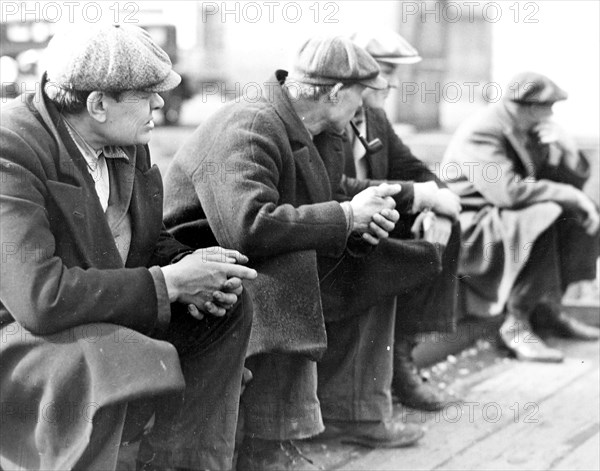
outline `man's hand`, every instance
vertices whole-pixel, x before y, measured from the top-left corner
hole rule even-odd
[[[398,211],[390,209],[385,209],[378,213],[374,214],[372,220],[369,224],[369,231],[362,234],[363,239],[372,245],[378,245],[381,239],[389,238],[389,233],[393,230],[400,217]]]
[[[205,261],[219,262],[224,263],[237,263],[244,264],[248,263],[249,259],[238,251],[231,249],[227,249],[217,246],[207,248],[197,249],[194,253],[201,255]]]
[[[250,280],[256,278],[257,274],[255,270],[236,264],[237,263],[246,263],[248,258],[236,251],[222,249],[222,253],[211,248],[198,250],[192,254],[186,256],[177,263],[162,268],[169,295],[170,302],[178,301],[190,305],[189,310],[190,314],[199,319],[203,317],[200,311],[205,311],[216,316],[223,316],[237,301],[243,290],[242,279]],[[215,257],[219,259],[224,259],[228,262],[212,261]]]
[[[582,225],[588,235],[592,236],[597,233],[600,226],[600,217],[597,209],[595,205],[589,197],[580,191],[579,194],[579,206],[581,210],[585,213],[585,218]]]
[[[411,228],[411,231],[415,239],[422,239],[435,245],[441,254],[446,247],[452,231],[452,223],[448,218],[441,216],[436,216],[432,211],[424,211],[417,216]]]
[[[577,146],[574,138],[555,122],[551,121],[546,121],[538,124],[532,129],[537,135],[541,143],[546,144],[556,144],[560,147],[562,151],[568,154],[577,154]]]
[[[395,200],[391,197],[401,191],[401,185],[383,183],[375,187],[370,187],[357,194],[350,202],[353,214],[353,225],[352,230],[364,233],[372,229],[371,222],[385,231],[385,228],[390,226],[380,218],[374,219],[374,215],[379,214],[385,219],[392,222],[395,216],[391,212],[389,215],[391,219],[382,214],[382,210],[394,210],[395,206]],[[375,229],[377,234],[379,229]],[[364,240],[368,240],[367,236]],[[383,226],[379,224],[381,222]]]
[[[459,196],[447,188],[442,188],[437,191],[436,199],[431,209],[432,209],[435,214],[446,216],[453,220],[457,220],[462,209]]]

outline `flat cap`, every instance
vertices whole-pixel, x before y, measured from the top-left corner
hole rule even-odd
[[[348,38],[341,36],[334,36],[330,37],[317,37],[307,40],[301,47],[295,60],[294,67],[294,76],[300,82],[317,85],[328,85],[337,83],[352,84],[358,84],[375,89],[383,89],[387,87],[387,81],[379,76],[380,69],[374,59],[363,49],[356,45]]]
[[[543,104],[550,105],[558,101],[567,100],[568,94],[551,80],[547,77],[541,74],[533,72],[522,72],[513,77],[508,86],[508,92],[505,96],[511,101],[522,104]]]
[[[355,44],[365,49],[376,61],[393,64],[413,64],[421,61],[422,59],[418,52],[408,41],[398,34],[390,30],[383,29],[375,31],[359,31],[353,34],[351,37]]]
[[[171,62],[166,52],[159,47],[144,29],[131,25],[106,25],[94,26],[86,25],[85,29],[78,27],[72,27],[58,32],[51,40],[45,53],[44,62],[49,81],[63,88],[85,91],[95,90],[117,92],[128,90],[141,90],[153,92],[163,92],[174,88],[181,82],[181,77],[173,71]]]

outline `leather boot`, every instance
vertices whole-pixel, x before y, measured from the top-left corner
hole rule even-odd
[[[424,434],[423,428],[418,425],[410,423],[405,423],[400,419],[394,417],[384,421],[326,421],[326,430],[318,437],[327,439],[340,437],[342,443],[358,444],[370,448],[394,448],[411,446],[417,442]]]
[[[320,469],[309,458],[303,454],[292,440],[283,441],[267,440],[256,438],[246,435],[239,450],[238,455],[236,469],[239,471],[316,471]]]
[[[548,347],[539,336],[535,334],[528,319],[523,315],[517,315],[509,313],[506,318],[499,331],[500,338],[506,347],[520,360],[547,362],[559,362],[563,361],[563,356],[562,352],[556,349]]]
[[[400,336],[396,335],[394,347],[392,392],[402,404],[415,409],[430,411],[442,410],[448,404],[457,400],[422,378],[413,360],[412,353],[417,343],[416,339],[412,336]]]

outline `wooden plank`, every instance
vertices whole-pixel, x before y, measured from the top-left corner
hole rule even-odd
[[[598,369],[598,343],[574,344],[564,343],[568,350],[571,345],[583,356],[579,358],[569,357],[563,364],[553,365],[512,361],[507,365],[498,365],[483,375],[484,379],[478,383],[468,380],[470,389],[464,397],[466,402],[461,406],[455,405],[437,414],[413,413],[406,418],[414,422],[421,422],[429,429],[418,446],[406,449],[376,450],[369,452],[345,466],[343,470],[388,470],[452,468],[463,469],[476,469],[453,459],[470,451],[477,444],[493,438],[498,431],[513,425],[518,411],[518,421],[525,420],[525,414],[534,412],[533,406],[524,407],[529,403],[540,403],[585,376]],[[595,395],[597,404],[598,384],[589,388]]]
[[[500,428],[494,433],[474,443],[467,449],[439,466],[444,469],[510,470],[549,469],[551,464],[562,457],[566,456],[591,437],[597,434],[600,423],[600,414],[598,410],[600,375],[598,369],[576,378],[564,388],[560,388],[544,399],[535,403],[527,416],[515,417],[516,423]]]
[[[600,434],[596,430],[596,434],[592,436],[580,446],[563,458],[551,464],[550,469],[553,470],[566,470],[570,471],[575,470],[596,470],[600,469],[600,450],[599,446],[600,440]]]

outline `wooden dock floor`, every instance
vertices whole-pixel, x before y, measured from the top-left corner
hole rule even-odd
[[[473,354],[465,351],[462,358],[451,357],[454,361],[446,367],[454,370],[449,375],[455,379],[446,386],[454,389],[463,401],[451,405],[439,413],[421,413],[397,406],[397,414],[407,421],[422,424],[426,430],[426,436],[414,447],[389,450],[371,450],[334,441],[313,440],[309,443],[299,444],[302,451],[324,470],[575,470],[600,470],[600,409],[599,342],[578,342],[550,339],[549,344],[560,348],[568,355],[563,364],[546,364],[522,362],[507,358],[492,346],[486,345]]]

